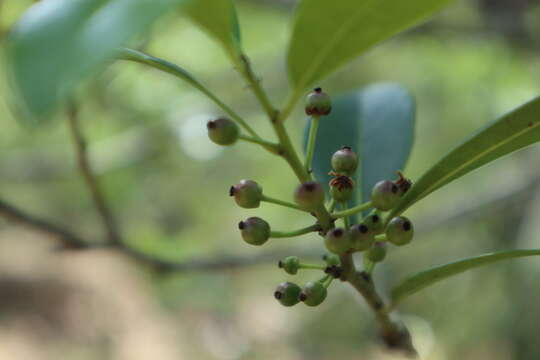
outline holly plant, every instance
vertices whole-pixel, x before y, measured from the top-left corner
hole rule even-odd
[[[435,283],[470,269],[502,260],[540,254],[540,250],[509,250],[472,257],[432,268],[406,277],[395,285],[388,296],[380,295],[372,275],[377,267],[383,266],[387,253],[414,242],[414,220],[402,215],[412,206],[440,188],[486,164],[540,140],[540,98],[535,98],[484,126],[452,149],[422,175],[403,172],[413,143],[415,115],[415,104],[411,93],[395,83],[374,84],[345,94],[328,94],[318,86],[322,80],[375,45],[402,31],[417,25],[452,2],[448,0],[300,0],[294,12],[286,61],[291,90],[283,106],[276,107],[265,91],[252,62],[243,50],[239,24],[233,0],[44,0],[31,7],[13,28],[7,40],[8,58],[21,121],[36,125],[46,122],[60,105],[72,102],[78,84],[114,60],[136,62],[170,74],[191,85],[222,110],[222,116],[206,123],[209,138],[218,145],[232,146],[240,141],[250,143],[273,156],[283,159],[297,179],[290,194],[268,194],[256,179],[240,179],[228,192],[238,207],[256,209],[264,202],[294,209],[305,214],[306,227],[285,231],[254,214],[238,223],[238,240],[254,246],[263,246],[274,238],[288,238],[308,235],[317,239],[312,246],[326,254],[317,264],[293,255],[278,260],[279,269],[290,275],[309,270],[313,279],[302,285],[288,280],[267,291],[276,298],[276,305],[317,307],[324,302],[332,288],[339,285],[352,286],[365,301],[374,314],[382,341],[389,348],[414,356],[415,352],[408,329],[393,313],[404,299]],[[159,16],[172,11],[177,16],[188,18],[221,45],[231,63],[260,104],[275,134],[263,134],[188,71],[172,63],[137,50],[122,47],[134,35],[142,32]],[[305,139],[295,145],[286,127],[287,121],[306,122]],[[293,112],[302,101],[304,115],[291,120]],[[109,222],[111,241],[118,241]],[[89,184],[96,180],[86,170]],[[100,206],[104,218],[110,215]],[[301,146],[306,156],[299,154]]]

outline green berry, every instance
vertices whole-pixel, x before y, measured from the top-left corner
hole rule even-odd
[[[305,284],[300,293],[298,299],[309,306],[317,306],[321,304],[325,299],[327,295],[327,290],[321,282],[317,281],[310,281]]]
[[[256,217],[251,217],[241,222],[237,225],[241,231],[242,237],[246,243],[253,245],[262,245],[269,239],[270,235],[270,227],[268,223],[264,220],[260,218]]]
[[[373,206],[378,209],[385,211],[390,210],[397,205],[401,195],[399,188],[394,182],[388,180],[377,182],[373,188],[371,196],[371,201]]]
[[[279,261],[278,265],[279,267],[284,269],[288,274],[294,275],[297,273],[300,266],[300,262],[298,257],[296,256],[289,256],[284,259]]]
[[[322,92],[322,88],[315,88],[314,91],[308,94],[306,100],[305,111],[307,115],[315,115],[319,116],[324,115],[328,115],[331,111],[331,99],[326,93]]]
[[[348,252],[352,247],[351,239],[349,233],[345,229],[341,228],[334,228],[327,233],[325,239],[325,245],[328,250],[333,253],[342,255]]]
[[[379,262],[383,260],[386,256],[387,251],[385,242],[375,242],[373,246],[371,247],[367,253],[367,258],[373,262]]]
[[[354,189],[354,182],[350,177],[346,176],[337,176],[330,181],[329,185],[330,189],[330,193],[334,200],[341,202],[347,201],[351,199],[353,195]]]
[[[255,208],[259,207],[262,196],[262,189],[255,181],[249,180],[241,180],[237,185],[231,186],[229,193],[230,196],[234,196],[236,202],[240,207],[247,208]]]
[[[342,173],[350,175],[356,170],[358,163],[358,158],[355,152],[348,146],[344,146],[339,150],[334,153],[331,159],[331,164],[333,169],[338,173]]]
[[[292,306],[296,304],[300,301],[299,296],[301,292],[301,288],[297,284],[289,282],[284,282],[279,284],[274,293],[274,297],[283,305],[288,307]]]
[[[400,246],[406,245],[412,241],[414,234],[414,230],[413,226],[411,222],[408,218],[399,216],[400,217],[394,217],[388,224],[386,230],[386,234],[388,241],[395,245]]]
[[[374,214],[369,215],[364,219],[362,223],[367,226],[369,230],[375,234],[378,234],[384,230],[383,227],[383,223],[382,219],[379,214],[374,213]]]
[[[325,254],[323,257],[323,259],[329,267],[330,266],[336,266],[340,264],[340,259],[338,255],[332,254]]]
[[[354,249],[358,251],[363,251],[368,249],[372,246],[375,241],[374,233],[364,224],[358,224],[351,227],[350,231],[350,235],[352,243]]]
[[[294,195],[294,199],[297,204],[306,209],[312,209],[316,208],[321,205],[324,201],[324,191],[322,186],[319,182],[310,181],[299,185],[296,189]]]
[[[211,140],[215,143],[219,145],[232,145],[238,140],[239,136],[240,130],[237,124],[231,120],[227,118],[218,118],[218,119],[207,122],[208,135]]]

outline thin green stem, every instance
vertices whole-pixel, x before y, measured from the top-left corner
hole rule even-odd
[[[259,140],[260,137],[237,113],[224,103],[214,94],[197,80],[190,74],[182,68],[177,65],[167,61],[132,49],[123,48],[118,50],[117,57],[118,59],[136,62],[153,67],[154,68],[170,74],[185,81],[204,94],[225,112],[251,135]]]
[[[307,172],[311,174],[312,170],[311,168],[315,149],[316,140],[320,117],[317,115],[313,115],[311,118],[306,152],[305,167]]]
[[[343,219],[343,223],[346,230],[348,230],[350,229],[350,225],[349,216],[345,216],[341,219]],[[341,202],[340,204],[343,211],[347,210],[347,203],[345,202]]]
[[[350,216],[363,211],[370,209],[372,205],[370,201],[342,211],[334,212],[332,215],[333,218],[337,218]]]
[[[330,275],[328,275],[322,282],[324,287],[327,288],[328,288],[334,279],[334,277]]]
[[[253,137],[246,135],[241,134],[238,139],[248,142],[260,145],[262,146],[269,151],[275,154],[279,154],[279,151],[280,147],[278,144],[258,138]]]
[[[387,237],[386,234],[380,234],[375,236],[375,240],[378,242],[383,242],[387,241]]]
[[[335,199],[332,198],[329,203],[328,207],[328,211],[329,213],[333,213],[335,209],[336,205],[336,203]]]
[[[283,232],[285,231],[271,231],[271,233],[270,237],[273,238],[286,238],[295,237],[313,232],[320,230],[320,226],[318,225],[312,225],[307,227],[291,231]]]
[[[271,203],[282,206],[287,207],[306,212],[310,212],[296,204],[281,200],[277,199],[264,195],[262,195],[261,200],[262,201]]]
[[[323,270],[327,267],[325,266],[314,264],[300,264],[299,267],[299,269],[308,269],[319,270]]]
[[[271,103],[266,93],[262,87],[259,79],[254,72],[250,62],[246,55],[242,54],[239,58],[233,57],[235,64],[241,75],[245,78],[253,92],[255,96],[265,111],[269,118],[273,118],[277,115],[277,111]]]

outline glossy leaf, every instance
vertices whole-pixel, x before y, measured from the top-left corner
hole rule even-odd
[[[330,161],[332,154],[343,146],[350,146],[360,157],[357,179],[361,185],[364,200],[368,199],[374,184],[381,179],[395,179],[397,170],[403,169],[410,153],[414,137],[415,107],[414,100],[408,91],[396,84],[384,83],[372,85],[358,91],[334,97],[331,114],[321,118],[313,164],[314,173],[318,179],[327,184],[331,177],[327,174],[331,170]],[[307,138],[308,127],[304,133]]]
[[[540,97],[525,104],[488,125],[474,134],[452,150],[415,182],[413,186],[402,199],[396,208],[392,210],[391,216],[401,213],[413,204],[439,188],[464,175],[488,163],[515,151],[540,141]]]
[[[24,119],[36,123],[46,118],[61,102],[65,100],[82,80],[95,71],[113,56],[115,49],[134,35],[143,31],[160,15],[175,5],[180,4],[183,0],[50,0],[37,3],[29,9],[15,26],[8,39],[8,63],[12,80],[20,100],[20,110],[24,111]]]
[[[518,250],[504,251],[486,254],[461,260],[443,265],[437,266],[427,270],[418,273],[409,277],[403,281],[392,290],[392,307],[409,296],[427,287],[452,276],[457,275],[465,271],[504,260],[522,257],[540,255],[540,250],[535,249],[531,250]]]
[[[297,91],[303,91],[308,86],[320,80],[359,55],[374,45],[388,38],[421,22],[453,1],[453,0],[348,0],[331,1],[325,0],[305,0],[300,2],[295,14],[291,40],[288,52],[288,68],[290,80]]]
[[[379,180],[395,180],[397,170],[404,170],[412,148],[414,140],[415,121],[416,109],[414,98],[407,90],[395,84],[378,84],[367,87],[362,93],[360,108],[361,109],[362,131],[360,146],[361,158],[361,174],[362,197],[363,201],[368,201],[373,187]]]
[[[236,58],[241,54],[241,41],[239,25],[235,7],[232,0],[197,0],[190,3],[186,6],[185,12],[191,20],[219,42],[225,49],[229,56]]]

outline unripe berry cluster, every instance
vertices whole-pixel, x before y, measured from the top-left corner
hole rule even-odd
[[[290,202],[273,198],[264,193],[262,187],[255,181],[245,179],[230,187],[229,194],[240,207],[248,209],[258,208],[264,202],[280,205],[309,213],[317,218],[316,223],[305,228],[288,232],[274,231],[266,221],[258,217],[250,217],[238,223],[242,239],[248,244],[259,246],[264,244],[271,238],[295,237],[317,231],[324,239],[324,245],[329,253],[323,257],[325,264],[311,264],[302,262],[297,256],[289,256],[279,261],[278,266],[290,275],[295,275],[301,270],[314,270],[323,272],[318,280],[308,281],[302,287],[292,282],[286,281],[278,285],[273,296],[284,306],[293,306],[300,302],[310,306],[317,306],[327,298],[327,290],[333,279],[347,280],[351,269],[346,270],[344,265],[353,253],[364,252],[364,272],[369,275],[373,270],[374,266],[385,259],[388,249],[387,242],[400,247],[411,242],[414,234],[414,229],[410,220],[401,216],[390,218],[384,213],[393,210],[413,184],[399,172],[397,180],[382,180],[375,184],[371,192],[369,202],[348,208],[348,204],[356,198],[354,178],[357,174],[359,159],[354,150],[349,146],[343,146],[331,156],[329,173],[332,177],[327,189],[313,177],[311,170],[317,128],[320,117],[329,114],[332,108],[331,98],[318,87],[306,97],[305,113],[312,117],[306,154],[305,173],[308,180],[295,186]],[[208,122],[208,136],[214,143],[222,145],[232,145],[240,139],[258,143],[268,148],[269,144],[256,137],[251,138],[241,134],[239,126],[233,121],[227,118],[219,118]],[[279,154],[278,148],[271,147],[271,151]],[[361,218],[353,224],[353,215]],[[360,215],[372,209],[364,218]],[[344,223],[338,225],[337,220]]]

